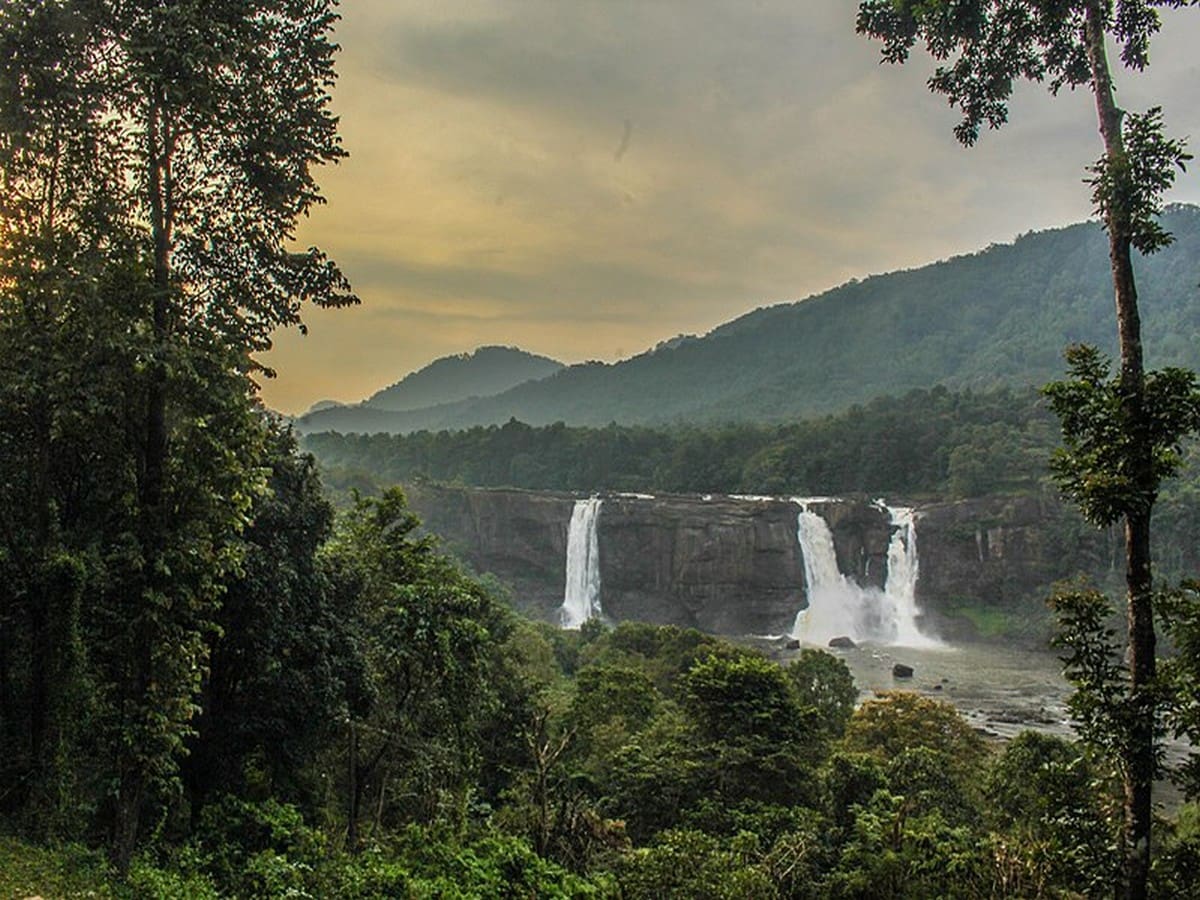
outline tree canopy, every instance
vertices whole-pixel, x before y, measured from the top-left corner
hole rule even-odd
[[[1126,786],[1124,887],[1129,898],[1145,898],[1150,868],[1153,779],[1156,767],[1154,686],[1156,666],[1150,519],[1160,483],[1174,469],[1175,443],[1196,427],[1197,392],[1194,377],[1176,370],[1147,375],[1133,251],[1150,254],[1167,247],[1172,237],[1159,221],[1164,194],[1190,159],[1183,142],[1165,136],[1161,107],[1133,113],[1118,106],[1107,43],[1116,42],[1124,68],[1138,73],[1149,64],[1151,40],[1161,27],[1160,9],[1198,5],[1194,0],[1075,0],[1047,3],[1024,0],[861,0],[857,20],[857,31],[882,42],[883,61],[903,64],[919,42],[937,64],[927,83],[963,115],[954,134],[965,146],[977,142],[982,125],[997,129],[1007,121],[1009,100],[1018,79],[1046,83],[1051,92],[1085,85],[1093,94],[1103,153],[1087,170],[1093,203],[1107,234],[1119,350],[1119,374],[1102,387],[1107,371],[1093,350],[1071,350],[1072,382],[1050,389],[1062,422],[1067,448],[1055,461],[1065,492],[1081,502],[1086,515],[1104,523],[1122,519],[1125,527],[1130,710],[1118,754]]]

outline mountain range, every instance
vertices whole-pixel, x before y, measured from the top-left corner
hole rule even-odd
[[[502,393],[525,382],[544,378],[564,368],[564,363],[513,347],[483,346],[474,351],[441,358],[372,395],[361,403],[352,405],[320,401],[297,421],[300,431],[329,430],[361,432],[389,431],[395,413],[406,413],[414,421],[420,421],[423,410],[438,410],[432,419],[434,423],[450,409],[469,406],[472,401]]]
[[[922,267],[856,280],[804,300],[760,308],[698,337],[672,339],[640,355],[612,364],[593,362],[565,367],[543,357],[526,356],[547,370],[504,385],[504,379],[474,378],[496,349],[519,355],[513,348],[483,348],[474,355],[442,359],[356,406],[315,411],[297,421],[299,431],[385,432],[455,429],[519,420],[536,426],[561,421],[571,425],[702,423],[729,421],[783,421],[842,410],[878,396],[941,384],[957,390],[1041,384],[1063,374],[1062,351],[1070,343],[1091,343],[1113,353],[1115,326],[1106,239],[1098,224],[1090,222],[1024,235],[1011,242]],[[1135,260],[1149,365],[1200,365],[1200,207],[1174,204],[1162,217],[1176,241],[1161,253]]]

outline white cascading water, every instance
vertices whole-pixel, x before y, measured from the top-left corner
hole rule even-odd
[[[890,642],[902,646],[915,647],[936,645],[938,642],[921,633],[916,621],[919,611],[916,600],[916,590],[919,568],[914,511],[909,507],[885,507],[889,513],[890,523],[894,529],[887,553],[887,574],[883,599],[887,606],[885,617],[889,623],[889,632],[895,635]]]
[[[858,620],[862,608],[861,596],[862,589],[838,569],[832,533],[822,517],[808,508],[806,501],[797,500],[801,507],[798,517],[798,536],[802,554],[808,607],[798,613],[792,631],[793,636],[807,643],[827,643],[830,638],[841,635],[853,636],[863,631]]]
[[[824,519],[807,505],[814,500],[795,498],[801,509],[798,515],[798,536],[803,558],[808,606],[798,613],[792,631],[792,636],[806,643],[824,646],[834,637],[847,636],[856,641],[914,647],[941,646],[938,641],[922,633],[917,625],[918,610],[915,593],[919,567],[913,509],[880,506],[887,510],[893,531],[887,554],[887,573],[883,589],[861,586],[838,569],[832,533]]]
[[[568,532],[565,587],[564,600],[559,612],[561,626],[568,629],[578,629],[585,621],[601,616],[600,593],[600,579],[597,524],[601,503],[601,498],[592,497],[586,500],[577,500],[574,506]]]

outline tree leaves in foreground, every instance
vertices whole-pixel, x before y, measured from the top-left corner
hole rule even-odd
[[[977,142],[982,127],[998,128],[1007,121],[1009,100],[1019,79],[1047,84],[1051,92],[1085,85],[1093,94],[1104,155],[1088,169],[1093,202],[1107,233],[1120,359],[1115,408],[1098,428],[1097,405],[1085,406],[1091,422],[1063,421],[1069,454],[1057,459],[1066,492],[1083,499],[1085,514],[1125,522],[1129,674],[1132,691],[1139,699],[1121,763],[1126,786],[1124,896],[1145,898],[1151,858],[1153,773],[1155,768],[1155,711],[1144,695],[1153,690],[1156,664],[1151,563],[1151,512],[1163,473],[1174,467],[1161,448],[1196,426],[1173,406],[1192,386],[1170,370],[1157,376],[1145,374],[1141,321],[1132,252],[1152,253],[1166,246],[1172,238],[1158,222],[1163,195],[1190,158],[1182,142],[1164,136],[1161,108],[1131,114],[1117,105],[1107,42],[1116,43],[1124,67],[1139,73],[1148,64],[1151,39],[1161,28],[1159,8],[1197,5],[1187,0],[1077,0],[1049,4],[1024,0],[861,0],[858,12],[857,31],[883,42],[883,61],[902,64],[920,42],[937,64],[927,84],[962,114],[954,136],[967,147]],[[1103,379],[1107,374],[1076,350],[1070,364],[1081,371],[1081,384]],[[1094,506],[1101,492],[1107,503]],[[1070,389],[1058,388],[1062,399]]]
[[[343,156],[328,107],[333,79],[333,2],[84,2],[41,0],[0,5],[0,338],[5,367],[2,437],[14,475],[0,483],[0,506],[17,509],[0,538],[8,579],[1,602],[0,675],[7,773],[18,787],[3,801],[38,822],[86,817],[106,830],[114,858],[124,868],[147,825],[178,789],[178,767],[193,725],[225,580],[239,564],[242,531],[254,497],[265,488],[260,466],[264,430],[253,412],[252,352],[268,348],[271,329],[297,323],[302,302],[336,307],[354,301],[340,272],[317,249],[293,249],[296,220],[320,200],[312,171]],[[79,764],[84,755],[101,760],[95,768]]]

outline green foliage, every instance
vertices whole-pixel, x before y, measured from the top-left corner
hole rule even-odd
[[[1182,897],[1194,895],[1200,892],[1200,807],[1193,801],[1182,806],[1177,820],[1170,829],[1163,842],[1165,846],[1156,857],[1151,882],[1154,896],[1173,897]]]
[[[1153,777],[1159,762],[1160,707],[1155,680],[1155,632],[1151,568],[1151,513],[1161,481],[1179,467],[1181,438],[1200,426],[1200,396],[1193,373],[1178,368],[1146,374],[1138,292],[1132,252],[1153,253],[1168,245],[1173,238],[1158,221],[1164,193],[1190,158],[1182,142],[1165,138],[1160,108],[1133,115],[1118,107],[1108,57],[1109,39],[1118,44],[1125,67],[1140,71],[1148,63],[1150,38],[1160,30],[1159,6],[1196,5],[1182,0],[1068,0],[1061,2],[861,0],[857,31],[883,41],[883,60],[899,64],[920,41],[939,63],[928,85],[963,113],[955,134],[965,146],[976,142],[982,123],[996,129],[1005,123],[1015,80],[1048,81],[1051,92],[1086,85],[1094,97],[1104,156],[1089,169],[1094,202],[1107,234],[1121,364],[1119,378],[1109,380],[1107,359],[1096,348],[1077,344],[1067,354],[1074,379],[1049,386],[1046,391],[1062,423],[1065,446],[1052,461],[1061,489],[1078,503],[1087,520],[1106,525],[1124,516],[1128,597],[1128,688],[1120,683],[1120,670],[1106,662],[1111,649],[1096,612],[1097,602],[1076,591],[1058,603],[1072,653],[1069,663],[1078,686],[1076,712],[1084,718],[1084,736],[1114,754],[1125,783],[1124,894],[1132,900],[1145,898],[1151,862]]]
[[[692,739],[690,724],[678,708],[667,705],[650,727],[614,753],[603,806],[609,814],[624,821],[630,838],[637,844],[643,843],[655,834],[678,824],[686,810],[705,797],[708,771]]]
[[[1132,511],[1146,513],[1155,502],[1160,482],[1176,473],[1182,460],[1182,438],[1200,429],[1200,393],[1194,373],[1179,368],[1147,373],[1138,388],[1142,398],[1136,406],[1130,406],[1129,388],[1121,377],[1109,377],[1111,363],[1093,347],[1073,346],[1066,353],[1072,379],[1048,385],[1043,389],[1062,425],[1064,447],[1055,451],[1050,464],[1064,493],[1076,502],[1090,522],[1106,526]],[[1148,470],[1140,464],[1144,452],[1150,453],[1151,466]]]
[[[462,728],[459,739],[485,762],[460,772],[467,798],[457,808],[436,788],[419,803],[395,796],[391,783],[415,766],[405,755],[443,740],[427,733],[385,747],[388,786],[365,770],[380,735],[365,726],[383,723],[381,707],[360,710],[358,759],[372,820],[382,796],[382,817],[365,832],[359,853],[340,852],[340,814],[350,786],[333,779],[321,828],[275,797],[228,796],[207,802],[188,837],[133,861],[127,880],[118,880],[94,855],[79,862],[100,897],[524,897],[651,896],[835,898],[917,897],[1094,896],[1112,880],[1112,832],[1102,814],[1105,785],[1074,748],[1059,740],[1027,733],[991,760],[954,710],[915,695],[892,694],[870,700],[850,718],[844,745],[832,747],[800,685],[844,688],[840,668],[818,652],[788,670],[748,651],[680,629],[624,625],[592,636],[574,674],[567,673],[546,626],[522,622],[490,642],[492,687],[514,712],[480,729]],[[399,497],[392,495],[349,516],[343,529],[379,542],[404,531],[390,546],[403,558],[391,571],[419,578],[424,550]],[[1190,885],[1191,834],[1185,821],[1162,852],[1155,877],[1164,885]],[[343,732],[313,765],[335,772],[348,764]],[[502,773],[503,787],[487,793],[469,785],[488,769]],[[34,884],[52,884],[44,854]],[[384,681],[368,699],[378,705],[390,695]],[[16,870],[43,851],[21,848]],[[406,792],[431,786],[418,778],[400,782]],[[514,743],[499,739],[505,727],[518,729]],[[246,790],[273,790],[267,781]]]
[[[464,574],[455,561],[438,551],[433,537],[417,535],[418,522],[398,488],[378,498],[362,499],[343,518],[328,551],[333,572],[351,598],[352,640],[359,649],[366,677],[360,693],[351,696],[348,712],[352,751],[351,822],[355,824],[362,798],[375,791],[380,811],[390,796],[394,812],[424,820],[435,818],[446,804],[457,807],[478,763],[473,741],[495,709],[496,693],[492,677],[491,643],[505,639],[509,619],[479,585]]]
[[[796,689],[800,705],[816,710],[819,726],[834,738],[841,736],[854,709],[858,693],[848,666],[843,660],[825,651],[811,648],[803,648],[800,653],[785,669],[785,673]]]
[[[395,435],[307,434],[303,446],[317,456],[335,492],[362,484],[364,473],[382,483],[434,481],[544,489],[764,493],[849,492],[952,493],[960,497],[1037,486],[1055,434],[1052,423],[1032,392],[954,393],[937,388],[872,401],[868,405],[834,416],[785,425],[752,424],[658,428],[611,424],[601,428],[569,428],[559,424],[536,429],[513,421],[501,427]],[[519,457],[537,458],[536,470],[518,464]]]
[[[769,873],[760,863],[761,852],[756,835],[743,833],[724,841],[701,832],[690,830],[676,830],[663,833],[651,847],[640,849],[625,861],[617,874],[622,896],[642,900],[667,896],[696,898],[700,900],[739,900],[746,897],[770,899],[780,896]]]
[[[614,628],[603,632],[581,649],[579,662],[583,665],[624,665],[640,669],[650,676],[656,688],[665,696],[679,700],[682,695],[678,687],[679,677],[690,669],[697,661],[713,654],[734,652],[730,646],[717,638],[694,629],[687,629],[674,626],[659,626],[635,622],[621,622]],[[580,629],[582,638],[586,629]]]
[[[1101,751],[1111,763],[1124,771],[1139,723],[1148,714],[1154,723],[1154,765],[1156,769],[1162,764],[1164,724],[1161,685],[1156,683],[1134,688],[1123,658],[1122,648],[1110,623],[1115,612],[1109,599],[1098,591],[1079,588],[1058,590],[1050,600],[1058,618],[1059,632],[1052,643],[1066,651],[1064,675],[1076,688],[1069,701],[1069,708],[1081,738]]]
[[[981,765],[985,752],[983,742],[953,706],[906,691],[880,692],[873,698],[866,701],[855,711],[846,728],[845,746],[851,750],[871,753],[884,760],[889,760],[913,748],[925,748],[940,753],[956,771],[967,777]]]
[[[583,752],[593,759],[603,761],[649,724],[660,699],[651,679],[643,670],[625,667],[594,665],[582,670],[576,678],[575,691],[567,717],[568,726],[575,734],[575,750]]]
[[[537,856],[526,842],[508,835],[486,834],[469,841],[457,841],[434,830],[410,827],[398,835],[394,843],[378,855],[395,860],[387,866],[393,879],[397,864],[407,869],[406,896],[455,900],[477,897],[493,897],[504,900],[532,897],[561,899],[594,897],[603,895],[597,886]],[[359,884],[357,893],[342,894],[335,888],[323,895],[371,898],[393,896],[396,889],[385,880],[383,884]]]
[[[949,827],[938,814],[911,816],[907,798],[880,789],[863,807],[857,808],[852,833],[839,849],[838,863],[823,887],[826,896],[834,898],[913,898],[920,897],[969,898],[989,896],[990,860],[980,838],[967,827]]]
[[[1089,169],[1094,203],[1098,214],[1106,221],[1117,220],[1121,234],[1128,234],[1133,247],[1144,254],[1152,254],[1170,245],[1172,237],[1158,221],[1162,211],[1162,195],[1173,186],[1177,170],[1182,172],[1193,157],[1185,151],[1185,141],[1167,139],[1163,133],[1162,108],[1154,107],[1144,114],[1128,114],[1123,121],[1124,149],[1120,154],[1103,156]]]
[[[925,746],[907,747],[888,762],[886,770],[888,783],[891,789],[905,798],[907,813],[918,816],[936,815],[949,824],[955,826],[972,824],[977,815],[973,791],[965,789],[956,779],[956,760],[944,752]]]
[[[156,900],[219,900],[222,896],[211,879],[204,874],[170,866],[155,865],[143,857],[134,858],[124,884],[120,885],[120,893],[135,898],[152,898]]]
[[[483,802],[494,803],[519,779],[526,765],[528,750],[525,732],[540,711],[548,706],[561,706],[566,689],[566,679],[556,652],[555,640],[564,633],[547,624],[518,619],[501,643],[496,644],[491,677],[497,700],[493,714],[482,723],[480,734],[482,755],[479,786]]]
[[[1175,651],[1161,662],[1158,675],[1162,692],[1166,725],[1175,736],[1187,740],[1192,748],[1200,744],[1200,582],[1186,581],[1179,588],[1161,591],[1156,598],[1156,605],[1164,631]],[[1194,800],[1200,795],[1200,755],[1193,750],[1173,776],[1183,787],[1189,799]]]
[[[712,656],[699,662],[690,669],[684,678],[685,703],[698,725],[701,735],[711,741],[755,738],[775,743],[793,742],[805,738],[812,714],[800,706],[797,692],[780,667],[760,656],[748,654],[731,658]]]
[[[291,433],[271,422],[264,463],[271,467],[266,490],[256,497],[243,537],[243,560],[236,573],[229,575],[217,624],[218,632],[210,637],[210,664],[183,773],[194,817],[208,793],[264,791],[296,800],[310,799],[299,777],[304,766],[338,729],[348,687],[363,678],[336,590],[319,551],[332,532],[333,512],[323,495],[312,458],[298,456]]]
[[[109,884],[110,873],[102,855],[78,845],[69,845],[58,848],[39,847],[5,835],[0,835],[0,896],[20,898],[38,896],[72,898],[89,896],[116,897]]]
[[[218,802],[206,807],[193,838],[198,856],[191,863],[213,881],[224,895],[242,897],[305,896],[304,887],[310,873],[320,862],[324,850],[322,836],[305,826],[299,811],[272,798],[260,803],[253,803],[227,794]]]
[[[1107,897],[1117,876],[1116,834],[1099,805],[1096,785],[1100,775],[1075,745],[1054,736],[1025,731],[1008,743],[988,771],[984,786],[987,813],[994,826],[1019,852],[1030,869],[1023,876],[1031,881],[1075,889],[1090,897]]]
[[[835,750],[826,761],[821,774],[824,804],[834,824],[840,828],[847,829],[853,824],[855,817],[855,807],[865,806],[876,792],[887,787],[887,775],[883,764],[876,754]]]
[[[224,2],[159,4],[77,3],[53,0],[0,8],[0,56],[9,61],[0,77],[0,180],[6,185],[0,241],[0,447],[34,463],[19,479],[0,478],[0,505],[21,508],[2,540],[14,585],[1,597],[5,729],[33,737],[10,769],[28,789],[8,802],[56,831],[62,822],[107,829],[114,857],[128,867],[148,813],[160,814],[177,791],[179,763],[190,739],[225,582],[242,558],[240,535],[262,483],[264,429],[254,408],[251,352],[268,348],[273,328],[298,323],[301,303],[340,305],[354,301],[340,272],[317,250],[293,250],[295,221],[320,200],[312,170],[343,156],[328,107],[333,76],[332,5]]]
[[[928,82],[930,90],[942,94],[963,114],[954,134],[965,145],[976,143],[981,127],[998,128],[1008,120],[1007,105],[1018,79],[1047,83],[1052,92],[1089,83],[1092,78],[1083,31],[1086,4],[1077,1],[1048,4],[1005,3],[1000,0],[973,0],[957,3],[921,0],[864,0],[858,5],[857,32],[882,41],[882,58],[889,63],[904,63],[919,41],[939,64]],[[1124,64],[1139,70],[1147,63],[1149,40],[1160,28],[1155,0],[1126,0],[1103,8],[1101,28],[1110,32],[1120,45]]]

